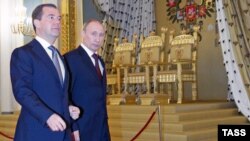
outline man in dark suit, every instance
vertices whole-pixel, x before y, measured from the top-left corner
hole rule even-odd
[[[71,78],[70,79],[70,92],[73,103],[77,106],[84,111],[82,116],[75,122],[79,129],[80,133],[80,141],[110,141],[110,136],[109,132],[107,111],[106,104],[106,79],[105,66],[103,61],[99,55],[97,55],[97,51],[101,46],[103,42],[105,34],[105,31],[102,23],[96,20],[91,20],[84,24],[82,32],[82,37],[83,41],[79,47],[69,52],[65,55],[66,62],[69,68]]]
[[[61,27],[61,18],[58,8],[53,4],[43,4],[36,7],[32,14],[32,21],[36,36],[32,41],[25,45],[14,50],[11,56],[10,71],[13,92],[16,100],[22,106],[15,133],[14,141],[70,141],[72,140],[71,136],[70,121],[79,117],[80,109],[72,105],[69,106],[68,95],[69,74],[64,64],[63,58],[57,50],[52,46],[59,35]],[[56,59],[57,63],[52,62]]]

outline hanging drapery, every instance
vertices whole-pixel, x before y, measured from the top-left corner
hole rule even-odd
[[[249,42],[248,40],[250,35],[249,32],[250,7],[249,8],[248,0],[222,0],[218,1],[218,0],[216,2],[217,18],[218,28],[220,40],[221,47],[222,49],[224,62],[227,73],[228,79],[229,93],[229,97],[228,95],[229,100],[234,100],[240,112],[250,121],[250,68],[249,70],[250,64],[250,53]]]
[[[100,10],[105,13],[104,22],[107,30],[107,34],[103,48],[101,53],[106,62],[106,64],[110,66],[112,62],[107,62],[111,60],[112,60],[113,54],[113,46],[114,38],[118,36],[120,40],[125,37],[127,38],[129,42],[131,42],[134,34],[145,36],[148,36],[151,31],[155,31],[156,26],[155,25],[155,17],[154,4],[154,0],[94,0],[95,3]],[[139,50],[140,46],[136,46],[136,57]]]

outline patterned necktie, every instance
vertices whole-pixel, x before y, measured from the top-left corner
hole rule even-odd
[[[59,62],[58,58],[58,54],[57,50],[54,46],[50,46],[48,47],[52,52],[52,60],[57,71],[61,84],[62,86],[63,84],[63,80],[62,73]]]
[[[94,53],[92,56],[95,60],[95,66],[98,76],[100,80],[102,79],[102,75],[99,67],[98,59],[98,55]]]

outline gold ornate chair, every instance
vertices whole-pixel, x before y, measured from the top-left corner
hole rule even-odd
[[[171,84],[175,83],[177,87],[177,103],[182,103],[183,101],[183,95],[184,91],[183,84],[185,82],[191,82],[192,88],[191,87],[192,93],[192,100],[197,100],[197,66],[196,68],[197,62],[197,50],[198,44],[197,33],[199,29],[199,26],[194,26],[193,29],[194,30],[193,35],[189,34],[184,33],[183,31],[181,35],[175,36],[172,34],[175,32],[171,31],[170,34],[169,42],[170,48],[170,52],[168,58],[167,70],[155,72],[156,76],[156,81],[155,85],[156,89],[158,87],[158,83],[166,83]],[[172,101],[172,93],[170,93],[169,98],[169,103],[171,99]]]
[[[135,35],[132,43],[129,43],[126,38],[122,39],[122,43],[118,43],[120,39],[116,38],[115,37],[114,46],[114,59],[112,65],[113,63],[112,69],[113,67],[113,73],[107,75],[107,85],[112,87],[112,94],[113,95],[109,96],[109,103],[111,104],[118,105],[116,104],[126,103],[126,95],[123,94],[122,93],[122,87],[125,87],[125,94],[126,94],[126,83],[127,73],[129,68],[134,65],[135,59],[134,55],[136,43],[135,41],[136,37]],[[124,86],[121,85],[123,84]]]
[[[151,32],[149,36],[143,39],[141,43],[141,51],[139,55],[140,62],[140,66],[142,66],[144,70],[142,73],[141,71],[139,76],[144,80],[144,83],[146,87],[146,94],[140,94],[140,98],[142,106],[143,105],[145,105],[156,104],[154,103],[158,102],[158,95],[156,95],[154,87],[152,87],[155,82],[153,80],[154,75],[154,71],[153,70],[157,69],[159,63],[163,62],[164,60],[165,40],[165,35],[167,31],[167,28],[163,28],[161,29],[162,33],[161,36],[156,35],[155,32]],[[133,74],[138,76],[138,72],[137,74]]]

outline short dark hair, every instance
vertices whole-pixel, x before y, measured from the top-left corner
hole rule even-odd
[[[92,22],[96,22],[101,24],[102,25],[104,24],[100,21],[96,19],[89,19],[88,21],[83,24],[83,31],[86,31],[87,26]]]
[[[33,10],[32,15],[32,22],[34,30],[36,33],[36,28],[34,24],[34,20],[36,19],[41,20],[41,18],[43,14],[43,8],[46,7],[51,7],[57,9],[57,6],[51,3],[44,3],[46,4],[41,4],[39,5]]]

